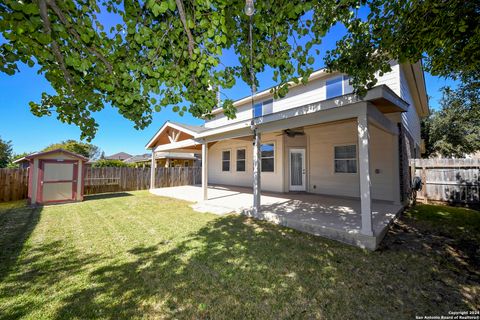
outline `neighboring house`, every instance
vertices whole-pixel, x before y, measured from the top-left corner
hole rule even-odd
[[[200,162],[200,153],[172,152],[156,152],[155,155],[156,163],[157,167],[194,167],[199,166]]]
[[[25,157],[23,157],[18,159],[14,161],[13,160],[13,164],[19,165],[18,166],[19,168],[24,169],[29,168],[30,164],[30,161]]]
[[[129,154],[124,152],[120,152],[109,156],[106,156],[105,159],[110,160],[119,160],[123,161],[127,159],[132,157],[133,156]]]
[[[147,154],[138,155],[132,156],[122,161],[129,164],[135,164],[137,168],[138,167],[145,167],[147,163],[148,165],[150,162],[151,156],[152,155],[147,153]]]
[[[305,192],[317,194],[359,198],[361,203],[361,234],[372,236],[372,199],[382,200],[397,204],[405,204],[410,188],[408,160],[420,154],[420,119],[429,115],[428,102],[421,63],[411,64],[400,64],[392,62],[392,71],[378,77],[378,84],[363,97],[354,96],[346,75],[319,70],[311,74],[308,84],[292,84],[288,94],[283,98],[275,99],[268,89],[255,94],[253,107],[249,96],[234,102],[237,112],[235,119],[228,119],[219,107],[212,111],[213,118],[206,120],[202,126],[193,126],[167,121],[147,144],[145,148],[160,152],[202,152],[202,185],[207,198],[207,183],[240,186],[254,186],[253,215],[260,209],[260,190],[276,192]],[[257,140],[253,142],[253,129],[257,134]],[[154,179],[154,171],[152,171],[152,188]]]
[[[196,153],[174,152],[155,152],[156,166],[159,167],[191,167],[198,166],[200,161],[200,155]],[[146,163],[150,165],[151,159],[151,154],[145,154],[141,155],[136,155],[124,160],[125,163],[132,163],[145,167]]]

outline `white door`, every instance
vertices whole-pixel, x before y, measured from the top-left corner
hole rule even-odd
[[[289,149],[290,177],[290,188],[289,186],[290,191],[306,191],[306,176],[305,153],[305,149]]]

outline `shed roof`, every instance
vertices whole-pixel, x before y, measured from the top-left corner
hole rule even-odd
[[[70,156],[81,160],[87,162],[89,159],[81,155],[62,149],[55,149],[53,150],[45,151],[41,152],[37,152],[16,160],[12,163],[19,163],[24,161],[29,160],[46,155],[56,153],[63,153]]]

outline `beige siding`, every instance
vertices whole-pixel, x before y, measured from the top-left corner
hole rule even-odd
[[[208,128],[214,128],[222,126],[229,124],[247,120],[252,118],[252,110],[250,106],[251,105],[250,103],[237,107],[236,118],[234,119],[229,119],[222,113],[216,115],[214,119],[208,120],[205,121],[205,127]]]
[[[359,182],[358,169],[356,173],[334,173],[334,147],[338,145],[345,145],[354,144],[358,146],[357,135],[357,126],[356,121],[352,121],[325,125],[309,128],[305,130],[308,135],[308,146],[307,150],[309,159],[308,164],[309,180],[308,191],[314,193],[354,197],[359,197]],[[393,201],[393,187],[392,183],[395,172],[393,166],[393,158],[394,154],[393,145],[393,136],[371,125],[370,126],[370,167],[372,186],[372,197],[375,199],[388,200]]]
[[[219,184],[251,187],[253,182],[253,159],[252,140],[243,140],[236,139],[232,140],[227,140],[216,143],[209,148],[208,175],[209,184]],[[273,142],[275,145],[275,172],[262,172],[261,179],[262,190],[279,192],[283,192],[283,144],[281,135],[273,134],[265,134],[262,138],[262,143],[268,143]],[[236,172],[236,149],[246,148],[246,172]],[[230,172],[222,172],[222,151],[229,150],[231,153]]]
[[[326,99],[326,94],[325,79],[319,79],[310,82],[306,85],[301,85],[290,89],[288,94],[284,98],[280,99],[274,101],[273,108],[273,112],[277,112],[292,108],[301,106],[305,105]]]
[[[70,160],[74,160],[79,159],[66,154],[59,152],[58,153],[54,153],[42,155],[40,158],[41,159],[49,159]]]
[[[278,112],[316,102],[321,101],[326,99],[326,80],[334,75],[329,75],[326,77],[310,81],[307,85],[301,85],[291,88],[288,94],[283,98],[274,100],[273,107],[273,112]],[[205,127],[209,128],[213,128],[237,122],[251,119],[252,113],[251,104],[248,102],[237,107],[236,119],[229,119],[225,115],[221,114],[216,115],[213,119],[205,121]],[[387,73],[382,76],[377,76],[378,80],[377,85],[388,85],[396,94],[400,96],[400,69],[397,63],[392,62],[392,71]]]
[[[399,71],[400,73],[400,67],[398,63],[392,61],[391,65],[392,71],[389,72],[380,77],[377,72],[376,76],[378,81],[376,85],[378,86],[382,85],[386,85],[399,96],[400,96],[400,76]]]
[[[371,159],[370,164],[370,170],[372,186],[372,198],[376,199],[394,201],[393,195],[395,188],[394,184],[395,182],[394,175],[399,175],[394,166],[394,157],[397,151],[394,148],[394,140],[399,138],[390,134],[371,125],[369,126],[370,134],[370,155]]]
[[[355,121],[323,125],[306,129],[305,130],[308,136],[308,151],[309,165],[308,170],[309,180],[308,191],[314,193],[355,197],[359,197],[359,182],[358,173],[353,174],[347,173],[334,173],[334,146],[339,145],[357,144],[356,123]]]
[[[402,121],[404,125],[407,129],[413,138],[417,145],[419,145],[421,140],[421,136],[420,121],[414,102],[412,98],[408,84],[402,69],[400,72],[400,97],[404,100],[409,103],[408,111],[402,114]]]

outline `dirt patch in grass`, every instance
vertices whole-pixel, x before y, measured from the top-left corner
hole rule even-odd
[[[465,290],[463,294],[465,299],[473,309],[478,309],[480,305],[480,212],[475,210],[435,205],[420,205],[407,210],[390,228],[388,233],[381,245],[379,252],[394,251],[427,257],[437,265],[449,271],[448,282],[441,278],[437,280],[443,283],[443,289],[438,294],[444,297],[440,300],[448,299],[448,293],[454,284],[460,285]]]

